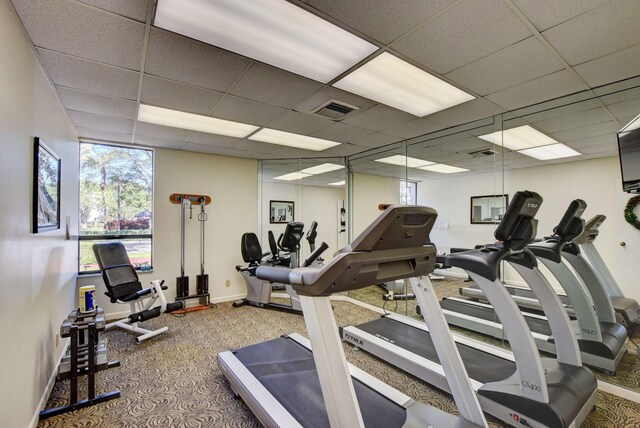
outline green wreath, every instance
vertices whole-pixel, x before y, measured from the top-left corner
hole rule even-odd
[[[640,231],[640,222],[637,216],[635,215],[634,210],[636,206],[640,205],[640,196],[636,196],[631,198],[630,198],[626,205],[624,212],[624,216],[626,221]]]

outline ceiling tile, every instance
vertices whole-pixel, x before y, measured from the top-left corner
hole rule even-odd
[[[362,138],[360,138],[350,142],[359,146],[370,148],[375,148],[399,141],[401,138],[379,132],[374,132]]]
[[[467,102],[441,111],[431,115],[427,116],[428,119],[451,126],[486,118],[498,114],[502,113],[506,110],[483,98],[477,98]]]
[[[254,159],[258,159],[260,158],[262,154],[240,150],[234,149],[228,149],[224,152],[224,156],[237,157],[241,158]]]
[[[343,120],[343,123],[345,123],[376,131],[380,131],[387,128],[416,119],[416,116],[413,115],[382,104],[378,104],[364,111],[359,112]]]
[[[268,152],[274,154],[280,158],[306,158],[321,157],[325,157],[328,155],[323,151],[314,151],[290,147],[286,147],[275,145],[274,149]]]
[[[36,2],[29,0],[13,0],[14,5],[35,46],[134,70],[139,70],[145,29],[142,23],[127,19],[81,3],[61,0]]]
[[[344,156],[348,156],[356,154],[367,150],[367,148],[359,146],[352,144],[345,143],[338,146],[327,149],[325,152],[328,155]]]
[[[640,3],[636,0],[619,0],[612,1],[601,7],[592,10],[582,15],[548,30],[542,33],[549,42],[570,65],[576,65],[634,45],[640,43]]]
[[[160,138],[160,137],[141,135],[135,135],[134,145],[140,145],[150,147],[162,148],[169,149],[181,149],[184,145],[184,141],[175,140]]]
[[[176,110],[204,115],[208,115],[217,103],[222,97],[222,93],[217,92],[152,76],[145,74],[143,81],[143,86],[141,98],[141,102],[144,103]]]
[[[63,104],[66,109],[101,115],[134,120],[136,116],[136,103],[133,101],[105,96],[68,88],[58,86],[56,88]]]
[[[77,133],[80,140],[84,138],[89,139],[93,139],[107,142],[122,143],[131,143],[132,139],[132,134],[122,133],[113,132],[86,128],[80,127],[75,127]]]
[[[617,148],[617,137],[615,133],[607,133],[609,134],[597,135],[592,137],[582,138],[578,140],[571,141],[571,146],[577,150],[582,150],[583,148],[597,146],[601,147],[604,150],[613,148]]]
[[[84,3],[89,4],[94,6],[114,13],[123,16],[142,22],[146,22],[148,0],[78,0]]]
[[[241,150],[249,152],[255,152],[256,154],[265,153],[272,153],[276,150],[278,150],[277,145],[275,148],[273,144],[254,141],[244,139],[239,141],[235,146],[231,147],[232,149]]]
[[[406,122],[384,129],[384,133],[408,139],[413,138],[437,131],[447,127],[448,126],[423,118],[419,118]]]
[[[620,128],[616,123],[612,121],[585,126],[578,128],[561,131],[551,134],[551,137],[561,142],[568,142],[585,138],[609,134],[615,134]]]
[[[182,146],[182,150],[200,153],[212,154],[223,155],[228,148],[227,147],[207,145],[202,145],[188,142],[190,143],[186,143]]]
[[[43,64],[54,84],[86,91],[99,93],[116,97],[136,100],[139,80],[139,73],[123,69],[48,51],[38,48],[38,54]]]
[[[243,123],[258,125],[263,125],[269,122],[286,111],[283,108],[230,95],[226,95],[222,101],[217,105],[213,113],[213,116],[224,119],[231,120]]]
[[[146,73],[223,92],[227,91],[231,84],[237,80],[250,61],[237,55],[209,45],[157,28],[152,28],[150,36],[145,71]]]
[[[340,89],[329,86],[322,89],[314,93],[295,108],[295,110],[302,112],[310,112],[325,104],[331,100],[341,101],[342,102],[358,108],[346,116],[348,117],[368,108],[374,105],[375,102]]]
[[[612,104],[607,107],[612,114],[618,119],[625,118],[632,118],[638,116],[640,113],[640,97],[635,99],[629,100],[623,102]],[[624,125],[628,122],[623,122],[622,125]]]
[[[581,112],[600,107],[601,103],[596,99],[590,99],[590,100],[564,105],[565,106],[556,107],[529,114],[522,116],[522,120],[532,123],[538,122],[549,119],[553,119],[562,116]]]
[[[301,113],[294,111],[288,111],[267,124],[267,127],[280,130],[306,135],[308,135],[320,129],[325,128],[335,123],[334,121],[320,116],[305,113]]]
[[[631,47],[581,64],[574,67],[575,71],[592,87],[598,86],[636,76],[640,73],[640,43]]]
[[[568,70],[564,70],[538,78],[522,84],[496,92],[485,97],[489,100],[508,110],[522,107],[565,95],[585,89],[583,84],[573,75]]]
[[[533,79],[563,69],[563,65],[539,40],[532,36],[526,39],[448,73],[446,77],[463,87],[480,95],[486,95]]]
[[[194,132],[189,138],[188,142],[200,145],[214,146],[227,148],[231,148],[236,146],[242,139],[238,138],[206,133],[198,132]]]
[[[399,1],[377,0],[357,0],[343,1],[321,0],[307,0],[307,4],[358,31],[373,38],[383,44],[389,43],[452,3],[455,0],[434,0],[430,1],[418,0],[403,0]]]
[[[620,92],[616,92],[608,95],[604,95],[599,98],[605,105],[615,104],[617,103],[640,98],[640,86],[635,88],[626,90]]]
[[[74,111],[69,111],[69,116],[72,122],[75,126],[85,128],[97,130],[121,133],[127,133],[129,134],[133,132],[133,121],[125,119],[98,115]]]
[[[610,115],[601,107],[600,107],[565,115],[558,115],[549,119],[544,120],[533,123],[534,127],[539,130],[546,133],[552,133],[581,127],[593,124],[603,123],[611,120]]]
[[[526,27],[502,0],[488,0],[482,1],[464,0],[459,2],[432,21],[390,46],[396,50],[440,74],[444,74],[531,36],[531,32]]]
[[[543,31],[580,15],[598,6],[611,0],[564,0],[560,1],[554,0],[537,0],[533,1],[527,0],[513,0],[516,5],[520,10],[534,25],[538,31]]]
[[[266,65],[255,62],[251,68],[230,91],[231,94],[258,101],[265,103],[287,108],[292,108],[300,104],[301,102],[323,86],[322,84],[306,78]]]
[[[172,140],[186,141],[193,132],[193,131],[149,123],[138,121],[136,127],[136,137],[141,136],[151,137]]]
[[[371,130],[338,122],[321,129],[311,134],[312,136],[338,142],[348,142],[363,137],[372,133]]]

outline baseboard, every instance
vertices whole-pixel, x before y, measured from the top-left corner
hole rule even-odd
[[[29,424],[29,428],[35,428],[39,422],[40,412],[44,409],[49,398],[56,381],[56,378],[60,364],[70,345],[70,339],[65,337],[63,346],[63,350],[58,359],[53,371],[50,376],[44,391],[39,401],[38,405],[32,418]]]

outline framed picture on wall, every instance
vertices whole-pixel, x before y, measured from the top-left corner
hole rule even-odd
[[[33,233],[39,233],[60,228],[60,194],[61,162],[60,158],[48,147],[41,141],[39,137],[34,137],[34,146],[33,180],[32,209],[32,229]]]
[[[270,203],[269,216],[270,214],[270,223],[288,223],[294,220],[294,201],[279,201],[271,200]]]
[[[470,219],[471,224],[495,224],[500,223],[508,205],[508,195],[505,194],[501,195],[493,195],[471,196]]]

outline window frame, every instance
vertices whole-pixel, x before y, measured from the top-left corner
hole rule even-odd
[[[147,234],[127,234],[81,235],[80,209],[78,210],[78,262],[77,266],[78,272],[78,276],[93,276],[101,273],[100,270],[80,271],[81,264],[80,260],[81,250],[81,241],[99,241],[118,240],[123,241],[141,239],[150,239],[150,268],[143,270],[138,266],[134,266],[135,270],[139,272],[153,272],[154,250],[154,242],[153,238],[154,222],[154,216],[155,164],[155,150],[150,147],[134,147],[127,145],[115,143],[85,139],[80,139],[78,147],[79,152],[78,167],[79,177],[82,163],[81,156],[81,150],[82,144],[87,144],[100,145],[135,150],[143,150],[151,152],[151,212],[150,227],[151,233]],[[80,202],[81,186],[78,186],[78,207],[80,208]]]
[[[406,193],[409,194],[411,193],[414,197],[414,205],[417,205],[417,186],[418,182],[417,181],[409,180],[400,180],[400,184],[401,190],[403,186],[407,191]],[[402,201],[400,201],[402,205],[407,205],[409,204],[405,204],[406,200],[404,201],[400,200]],[[413,185],[414,192],[410,192],[411,185]],[[402,197],[402,192],[400,195],[401,199]]]

